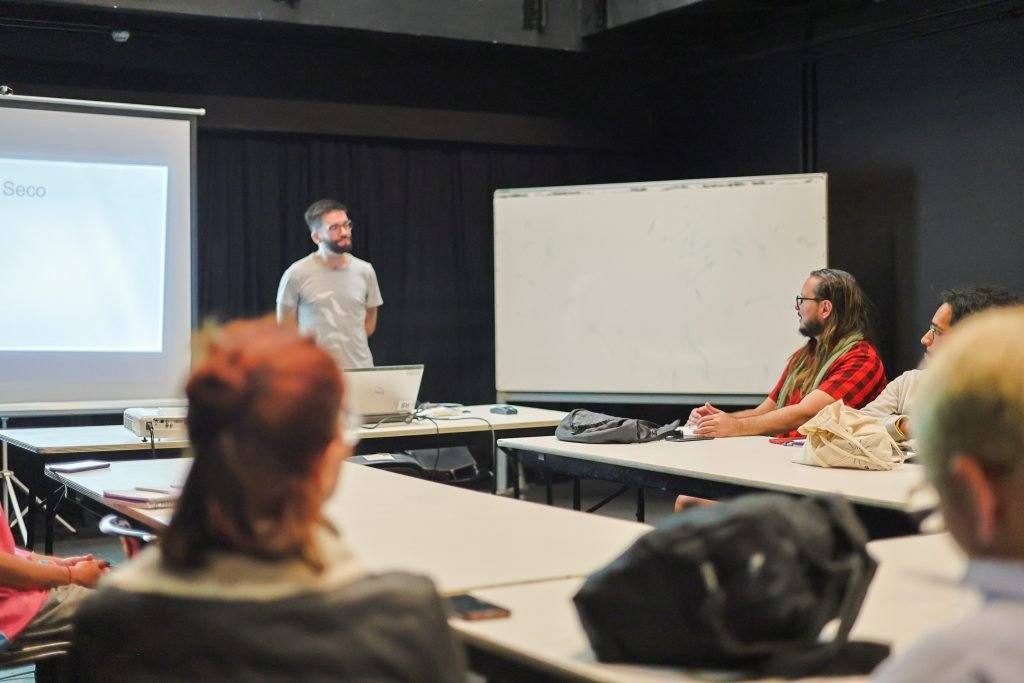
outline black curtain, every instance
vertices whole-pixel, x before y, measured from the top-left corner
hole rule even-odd
[[[354,253],[374,264],[385,300],[371,345],[377,365],[426,363],[421,400],[487,403],[494,398],[494,335],[492,193],[501,188],[639,180],[637,160],[628,155],[575,151],[385,142],[288,135],[242,134],[201,131],[199,138],[198,300],[200,316],[222,319],[263,314],[273,311],[279,278],[289,264],[314,250],[302,214],[311,201],[329,196],[346,203],[355,226]]]

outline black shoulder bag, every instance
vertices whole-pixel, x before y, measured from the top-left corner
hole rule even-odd
[[[836,497],[793,497],[759,493],[717,505],[692,508],[670,518],[638,540],[613,562],[590,576],[574,598],[579,617],[598,658],[603,661],[659,664],[744,671],[764,676],[800,676],[841,661],[837,668],[867,673],[888,654],[888,647],[875,644],[847,644],[847,639],[877,565],[865,549],[866,535],[848,502]]]

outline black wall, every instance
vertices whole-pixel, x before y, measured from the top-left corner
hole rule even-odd
[[[830,175],[830,263],[855,273],[876,305],[880,344],[890,377],[915,364],[938,289],[985,281],[1024,291],[1024,192],[1024,35],[1023,2],[846,2],[750,3],[758,12],[733,12],[738,3],[700,3],[700,13],[683,12],[589,39],[586,52],[573,53],[328,29],[134,15],[130,42],[114,45],[107,30],[125,15],[97,10],[61,10],[29,3],[0,2],[0,81],[23,93],[212,107],[200,130],[200,309],[224,317],[269,311],[282,268],[309,248],[300,215],[311,199],[333,194],[351,203],[357,224],[356,251],[377,265],[386,302],[373,346],[381,363],[423,360],[429,365],[425,398],[484,402],[493,396],[493,313],[490,193],[497,187],[823,171]],[[778,324],[795,324],[792,310],[781,310]],[[794,292],[804,275],[794,272]]]
[[[829,173],[829,265],[854,272],[875,304],[880,345],[890,377],[918,363],[921,353],[919,341],[936,307],[939,290],[974,283],[994,283],[1024,293],[1024,74],[1024,26],[1019,3],[985,3],[973,8],[919,4],[915,14],[903,3],[899,13],[878,6],[868,13],[798,16],[776,46],[745,56],[741,47],[694,58],[683,50],[649,75],[658,138],[664,142],[660,173],[670,176],[693,177],[805,172]],[[780,311],[780,324],[792,324],[791,311]],[[794,274],[794,289],[798,288],[803,274]]]
[[[115,45],[105,27],[124,17],[97,11],[62,12],[58,23],[49,24],[47,8],[0,4],[0,80],[22,95],[58,96],[209,108],[198,133],[198,306],[200,315],[223,319],[272,312],[280,276],[287,265],[314,249],[301,216],[312,200],[333,196],[347,203],[356,225],[355,253],[376,265],[385,301],[372,345],[378,364],[426,363],[422,399],[486,402],[494,399],[492,193],[499,188],[636,180],[645,177],[643,159],[627,145],[636,127],[618,125],[615,111],[628,120],[636,115],[600,99],[593,65],[582,56],[498,46],[283,26],[252,26],[231,22],[135,16],[129,42]]]
[[[895,362],[902,369],[920,357],[918,342],[935,310],[938,291],[953,286],[989,281],[1024,293],[1024,105],[1024,20],[1019,16],[1006,16],[912,37],[880,45],[822,55],[817,62],[816,168],[830,172],[832,253],[859,270],[875,288],[874,298],[889,321],[889,342],[895,345]]]

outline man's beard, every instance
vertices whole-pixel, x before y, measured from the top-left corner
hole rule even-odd
[[[818,338],[824,331],[824,323],[819,320],[812,320],[802,323],[799,327],[799,333],[804,336],[810,338]]]
[[[324,241],[323,243],[327,249],[329,251],[334,254],[344,254],[352,252],[352,246],[351,242],[344,244],[340,244],[336,242]]]

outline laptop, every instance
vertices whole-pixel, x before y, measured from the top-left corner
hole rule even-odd
[[[350,369],[344,371],[346,401],[348,409],[362,416],[364,420],[378,420],[384,418],[406,418],[414,412],[424,369],[424,364],[387,366],[370,368]]]

